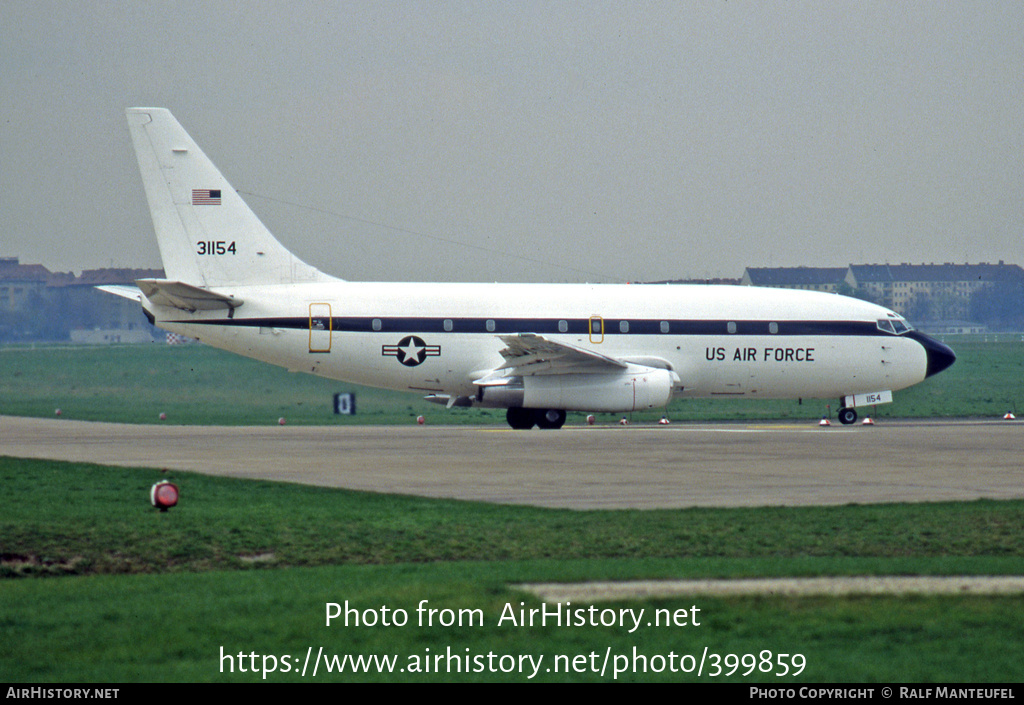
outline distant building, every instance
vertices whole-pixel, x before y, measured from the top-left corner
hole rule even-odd
[[[643,282],[646,284],[665,284],[706,285],[739,285],[741,280],[730,278],[705,278],[703,279],[686,279],[666,280],[650,282]]]
[[[1018,327],[1024,319],[1024,268],[1001,261],[996,264],[852,264],[845,268],[790,267],[786,268],[747,268],[741,281],[745,285],[789,288],[840,293],[860,297],[882,305],[916,322],[942,323],[952,329],[975,332],[985,328],[986,322],[1004,330]]]
[[[135,280],[143,278],[164,278],[164,271],[157,269],[107,269],[87,270],[77,277],[72,273],[52,273],[45,266],[20,264],[18,257],[2,257],[0,261],[0,342],[35,341],[116,342],[144,342],[163,337],[148,322],[137,303],[99,291],[94,286],[109,284],[133,284]]]
[[[919,326],[920,330],[926,333],[934,335],[941,335],[986,334],[990,332],[988,326],[981,323],[966,321],[957,321],[942,321],[924,324]]]
[[[85,270],[72,281],[64,284],[60,287],[64,304],[77,322],[72,328],[71,337],[74,342],[141,342],[153,339],[153,328],[136,302],[103,292],[94,287],[102,285],[132,285],[137,279],[150,278],[163,278],[163,269],[96,269]]]
[[[888,264],[850,265],[847,282],[852,288],[861,290],[872,300],[905,316],[918,320],[966,320],[970,318],[971,297],[983,289],[998,284],[1024,285],[1024,268],[1002,262],[995,264],[984,263],[974,264]]]
[[[744,274],[741,280],[741,285],[777,288],[790,288],[835,293],[840,289],[845,280],[849,268],[823,268],[801,267],[777,268],[753,268],[749,267],[744,270]]]
[[[41,265],[21,265],[18,257],[0,257],[0,311],[7,312],[13,312],[25,310],[37,297],[41,297],[53,275],[48,269]]]

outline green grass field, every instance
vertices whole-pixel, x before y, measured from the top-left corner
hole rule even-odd
[[[0,346],[0,415],[53,416],[58,407],[65,418],[156,424],[162,412],[172,424],[262,425],[276,423],[280,416],[295,424],[410,424],[421,414],[431,423],[504,423],[504,411],[488,409],[445,409],[414,394],[369,389],[295,373],[204,346],[127,345],[108,347],[70,346],[48,347]],[[950,369],[910,389],[895,392],[895,403],[861,411],[879,417],[993,417],[1024,407],[1024,342],[973,342],[950,340],[959,358]],[[697,399],[676,401],[666,410],[672,420],[815,419],[837,408],[837,400],[780,401]],[[356,392],[358,414],[350,417],[333,415],[332,399],[335,392]],[[657,410],[633,415],[634,421],[654,421],[666,412]],[[570,414],[569,423],[582,423],[583,414]],[[607,423],[619,417],[605,414],[598,419]]]
[[[675,626],[525,626],[498,622],[506,607],[540,608],[542,602],[513,587],[522,582],[718,577],[858,575],[1024,575],[1024,501],[796,508],[568,511],[428,499],[173,473],[183,502],[165,514],[148,505],[148,487],[165,476],[158,471],[0,457],[0,680],[7,682],[259,681],[272,665],[266,681],[730,681],[790,685],[826,682],[1019,682],[1024,676],[1024,597],[963,596],[682,598],[599,604],[599,609],[700,610],[701,625]],[[0,414],[52,416],[58,406],[66,417],[154,424],[162,411],[171,423],[268,424],[285,415],[290,423],[410,423],[421,413],[433,423],[504,423],[501,412],[441,409],[414,396],[365,390],[284,371],[203,347],[0,348]],[[1024,344],[950,341],[960,358],[951,370],[903,393],[877,415],[1001,416],[1022,397]],[[818,418],[823,410],[813,402],[686,401],[670,410],[673,419]],[[299,675],[306,656],[321,649],[330,656],[394,656],[396,673],[378,664],[368,670]],[[347,603],[364,619],[404,610],[410,621],[402,626],[324,624],[328,603]],[[767,654],[800,654],[807,664],[798,676],[746,669]],[[483,618],[461,626],[419,625],[416,609],[424,599],[429,607]],[[360,415],[349,419],[331,414],[331,394],[356,390]],[[704,651],[724,657],[722,674],[671,671],[700,659]],[[523,655],[543,659],[536,675],[508,665]],[[424,671],[439,654],[453,672]],[[489,653],[496,670],[478,670],[479,660]],[[608,658],[607,672],[594,672]]]
[[[744,677],[641,671],[631,659],[617,681],[853,682],[1017,681],[1024,673],[1023,597],[766,597],[642,600],[598,606],[603,608],[700,609],[700,626],[642,626],[635,631],[601,626],[524,626],[498,622],[507,604],[537,608],[540,602],[511,586],[526,581],[751,576],[1021,574],[1024,563],[1024,502],[980,502],[819,508],[725,509],[578,512],[427,499],[174,473],[183,502],[165,514],[148,507],[148,486],[164,476],[158,471],[3,458],[0,464],[4,500],[0,630],[0,679],[10,682],[211,681],[263,680],[262,673],[221,672],[221,653],[270,655],[303,660],[309,648],[339,655],[394,655],[405,668],[428,654],[545,656],[544,668],[554,667],[556,657],[599,655],[663,657],[698,654],[802,654],[807,667],[797,678],[757,672]],[[530,680],[517,670],[507,673],[320,673],[315,680]],[[403,610],[411,617],[404,627],[326,625],[326,604],[347,602],[361,614]],[[437,610],[480,610],[481,624],[419,626],[416,609],[422,600]],[[613,680],[587,671],[537,673],[536,680]],[[269,681],[314,680],[294,672],[269,674]]]

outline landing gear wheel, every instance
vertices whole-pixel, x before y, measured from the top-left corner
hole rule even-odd
[[[536,410],[536,422],[539,428],[544,429],[558,429],[562,427],[566,419],[566,412],[563,410],[550,409],[548,410]]]
[[[512,407],[507,410],[506,418],[508,423],[512,429],[521,430],[529,430],[535,425],[536,421],[533,410],[526,409],[519,407]]]
[[[858,417],[856,410],[853,408],[845,407],[838,410],[838,418],[842,424],[847,425],[855,423]]]

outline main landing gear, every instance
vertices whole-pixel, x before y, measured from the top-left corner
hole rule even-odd
[[[851,407],[844,407],[839,409],[838,414],[838,418],[841,423],[845,425],[849,425],[855,423],[858,417],[856,410]]]
[[[529,430],[535,425],[542,429],[557,429],[562,427],[566,419],[566,414],[565,410],[547,409],[529,409],[518,407],[508,408],[506,418],[511,428],[519,430]]]

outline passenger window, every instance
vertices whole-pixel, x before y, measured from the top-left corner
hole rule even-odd
[[[568,323],[564,320],[560,320],[558,323],[558,331],[561,333],[566,333],[568,330]]]
[[[666,321],[661,321],[660,324],[660,332],[664,334],[670,333],[669,332],[669,323]]]
[[[488,319],[485,324],[486,330],[489,332],[494,332],[496,327],[495,325],[495,321]]]
[[[620,321],[619,326],[620,333],[624,334],[629,332],[629,325],[628,321],[622,320],[624,321]]]
[[[447,332],[451,332],[453,329],[453,323],[451,319],[445,319],[443,323],[444,330]]]

